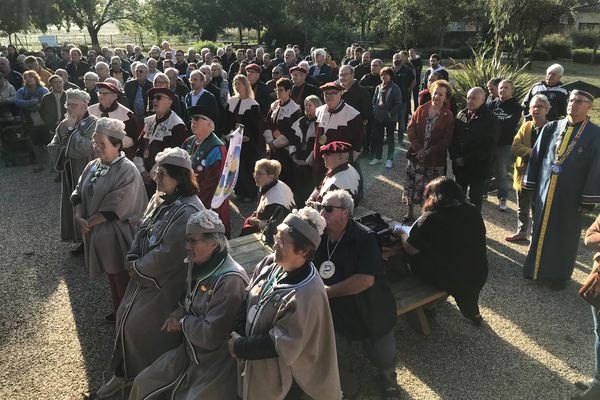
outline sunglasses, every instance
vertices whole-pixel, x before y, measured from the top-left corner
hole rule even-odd
[[[324,211],[328,213],[332,213],[335,208],[341,209],[344,209],[344,207],[338,206],[329,205],[325,205],[318,203],[316,203],[317,210],[320,211]]]

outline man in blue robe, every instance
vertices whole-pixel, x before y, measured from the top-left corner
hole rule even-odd
[[[535,280],[544,279],[550,280],[552,290],[563,290],[574,269],[582,226],[582,213],[600,202],[600,127],[592,123],[588,117],[594,98],[588,92],[573,90],[568,99],[567,118],[550,122],[543,128],[533,150],[523,184],[526,189],[535,190],[535,210],[532,241],[524,266],[524,277]]]

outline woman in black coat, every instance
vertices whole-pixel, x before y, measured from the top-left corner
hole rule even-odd
[[[455,299],[460,311],[476,325],[480,325],[482,321],[478,305],[479,294],[487,279],[488,273],[488,264],[486,252],[486,229],[481,215],[475,206],[466,202],[463,191],[456,182],[447,177],[439,177],[429,183],[426,188],[422,215],[415,223],[408,234],[403,231],[399,231],[405,251],[410,255],[409,262],[412,272],[431,284],[451,294]]]

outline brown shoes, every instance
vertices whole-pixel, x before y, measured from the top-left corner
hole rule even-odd
[[[526,233],[524,232],[519,232],[515,234],[510,236],[506,236],[505,239],[506,241],[511,242],[519,242],[528,241],[528,238]]]

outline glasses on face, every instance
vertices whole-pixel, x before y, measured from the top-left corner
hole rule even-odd
[[[99,148],[99,149],[103,150],[107,147],[106,146],[104,143],[100,143],[94,140],[92,140],[92,143],[93,147]]]
[[[578,99],[570,98],[569,101],[569,103],[581,104],[582,103],[591,103],[591,101],[586,99]]]
[[[154,167],[156,168],[153,168],[150,174],[150,175],[153,180],[159,180],[163,178],[165,176],[169,176],[167,172],[163,169],[159,167]]]
[[[99,91],[98,94],[101,95],[109,95],[114,92],[106,91]]]
[[[192,116],[192,118],[194,121],[204,120],[207,121],[208,119],[208,118],[202,115],[196,115]]]
[[[331,205],[327,204],[323,204],[317,203],[316,206],[319,212],[320,211],[324,211],[328,213],[332,213],[335,208],[341,209],[344,209],[344,207]]]
[[[282,248],[283,246],[284,248],[287,242],[283,240],[280,233],[277,233],[274,237],[274,244],[277,245]]]
[[[159,101],[167,96],[158,95],[156,95],[152,97],[152,100]]]
[[[334,92],[326,92],[325,91],[324,96],[329,97],[334,97],[340,94],[341,93],[336,91]]]

